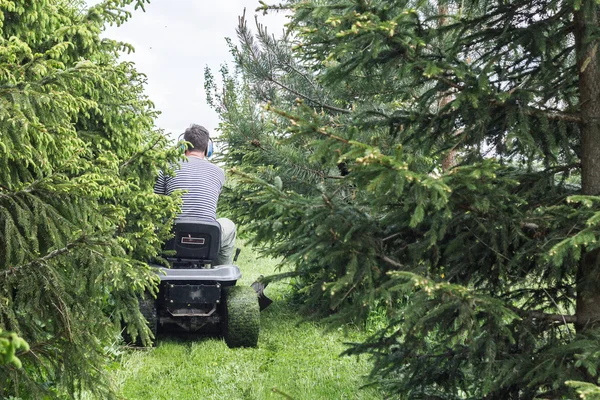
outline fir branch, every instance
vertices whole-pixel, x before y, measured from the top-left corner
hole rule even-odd
[[[162,135],[158,135],[157,138],[150,146],[135,154],[130,158],[119,166],[120,170],[126,167],[137,158],[140,158],[150,151],[154,150],[159,143],[164,139]]]
[[[59,70],[36,81],[29,81],[26,83],[21,82],[14,84],[10,84],[0,85],[0,90],[6,93],[12,92],[44,95],[47,93],[33,91],[30,87],[41,87],[58,82],[60,78],[69,78],[84,71],[100,71],[99,67],[93,64],[82,64],[63,70]]]
[[[570,113],[559,111],[544,110],[529,106],[524,107],[524,113],[529,116],[533,116],[544,117],[550,120],[556,120],[581,124],[582,120],[580,115],[576,113]],[[463,91],[467,88],[467,84],[458,84],[443,76],[433,76],[433,78],[459,91]],[[489,101],[492,105],[504,107],[508,104],[506,101],[501,102],[495,99],[490,99]],[[513,94],[518,89],[524,85],[526,81],[524,81],[516,87],[511,89],[508,93]],[[446,97],[444,96],[452,95],[452,93],[445,93],[440,96]],[[419,66],[417,69],[425,70],[425,67]]]
[[[301,122],[301,118],[290,114],[285,111],[272,107],[270,102],[264,107],[268,111],[272,111],[281,116],[289,119],[294,122],[292,123],[297,125],[297,122]],[[349,145],[350,141],[339,136],[333,134],[329,132],[327,132],[326,128],[322,127],[318,128],[311,126],[310,129],[314,132],[328,137],[337,141],[342,142]]]
[[[304,164],[300,164],[291,160],[287,160],[286,163],[291,167],[296,168],[301,171],[304,171],[317,176],[321,179],[342,179],[345,177],[339,176],[327,176],[324,172],[310,167],[308,163]],[[277,156],[277,153],[270,148],[272,147],[266,148],[256,139],[250,141],[250,144],[255,147],[261,149],[265,153],[270,155]]]
[[[577,124],[581,124],[583,121],[580,115],[575,113],[569,113],[565,112],[544,110],[538,109],[534,107],[527,107],[524,111],[525,114],[529,116],[542,117],[552,120],[568,122],[576,123]],[[491,102],[496,105],[500,103],[497,102]]]
[[[318,90],[318,89],[314,82],[304,73],[299,70],[289,62],[285,61],[281,62],[294,72],[305,80],[314,90]]]
[[[508,261],[510,261],[510,258],[503,254],[498,251],[489,245],[483,240],[478,236],[475,233],[470,227],[466,226],[467,230],[481,243],[493,252],[499,256],[503,258]]]
[[[45,255],[41,257],[24,264],[17,266],[9,266],[7,270],[1,272],[5,275],[4,276],[6,277],[19,271],[37,265],[45,264],[52,259],[64,254],[77,247],[86,244],[88,245],[93,243],[86,239],[86,235],[82,235],[73,241],[69,243],[63,247],[52,251]],[[96,242],[95,244],[101,244],[104,242]]]
[[[546,168],[543,172],[546,173],[553,173],[566,172],[574,169],[578,169],[581,168],[581,163],[571,163],[573,164],[555,166]]]
[[[42,181],[40,180],[32,182],[28,187],[14,192],[12,191],[7,194],[5,193],[0,193],[0,198],[12,199],[13,198],[17,197],[19,194],[24,193],[30,193],[34,191],[35,189],[35,185]],[[3,187],[3,189],[10,190],[8,189]]]
[[[59,300],[60,306],[56,305],[56,303],[52,302],[52,305],[57,309],[60,314],[63,321],[63,323],[66,328],[69,340],[70,341],[74,340],[73,339],[73,335],[71,329],[70,317],[68,314],[69,312],[63,300],[59,296]]]
[[[577,322],[577,318],[575,315],[555,314],[547,313],[539,311],[533,310],[523,310],[516,307],[509,307],[519,314],[526,317],[544,320],[550,322],[558,322],[566,324],[568,323],[573,324]]]
[[[352,113],[349,110],[326,104],[325,103],[315,99],[296,90],[276,79],[272,70],[261,75],[265,80],[272,83],[280,88],[321,108],[334,112],[346,114]],[[238,18],[238,36],[243,40],[245,47],[249,52],[251,57],[255,64],[260,65],[260,58],[259,54],[260,50],[256,44],[254,43],[252,35],[249,33],[245,16],[245,8],[243,15]],[[268,53],[269,59],[270,62],[270,53]],[[260,30],[260,24],[256,23],[259,25],[259,32]]]
[[[531,230],[535,231],[539,229],[539,225],[535,223],[531,222],[521,222],[519,226],[523,229]]]
[[[377,256],[385,262],[401,270],[408,270],[406,266],[397,261],[392,259],[389,257],[385,255],[379,255]]]
[[[361,280],[365,273],[365,269],[362,269],[358,277],[356,277],[355,276],[353,285],[346,292],[343,296],[330,307],[333,310],[337,309],[348,297],[351,293],[355,291],[357,286],[362,282]]]
[[[558,311],[560,308],[558,304],[555,300],[545,288],[543,288],[543,290],[554,305],[557,309]],[[571,339],[573,338],[572,335],[571,330],[567,323],[567,321],[564,315],[561,315],[562,319],[563,322]],[[575,316],[573,316],[575,319],[576,321],[577,317]]]
[[[405,355],[405,358],[410,359],[423,359],[440,358],[444,359],[451,358],[455,356],[463,356],[469,353],[467,349],[462,349],[461,351],[457,351],[450,348],[448,351],[441,353],[433,354],[435,353],[423,354],[413,354]]]
[[[349,114],[353,111],[344,109],[329,105],[314,99],[297,91],[282,83],[278,81],[271,76],[267,79],[276,85],[289,92],[313,104],[315,104],[319,107],[331,111],[339,113]]]
[[[399,236],[403,234],[403,232],[397,232],[382,239],[382,242],[385,242]]]
[[[294,6],[290,4],[287,4],[283,3],[270,5],[265,2],[266,1],[260,0],[259,1],[261,5],[261,6],[256,8],[255,11],[262,11],[264,16],[265,15],[269,12],[267,11],[286,11],[293,10]]]

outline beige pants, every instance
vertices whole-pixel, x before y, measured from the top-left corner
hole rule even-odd
[[[221,244],[219,254],[216,261],[215,265],[231,265],[233,262],[233,254],[235,249],[236,231],[236,227],[234,223],[230,220],[226,218],[220,218],[216,220],[221,225]]]

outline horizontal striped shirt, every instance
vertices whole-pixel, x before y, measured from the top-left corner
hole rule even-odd
[[[225,175],[222,169],[205,159],[190,156],[175,168],[175,176],[166,176],[161,170],[154,188],[154,193],[168,195],[177,190],[185,191],[182,196],[183,202],[182,207],[182,211],[179,217],[189,217],[203,220],[216,221],[216,211],[218,198],[225,181]]]

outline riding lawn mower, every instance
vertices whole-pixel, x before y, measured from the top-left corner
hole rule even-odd
[[[260,311],[273,302],[263,294],[264,285],[257,281],[251,286],[236,286],[236,282],[242,277],[239,267],[235,265],[212,265],[219,252],[221,230],[218,222],[209,222],[186,218],[179,218],[174,225],[174,237],[165,243],[165,249],[175,254],[165,257],[171,268],[156,265],[160,278],[159,290],[156,299],[149,295],[139,300],[141,313],[146,319],[155,338],[159,330],[218,335],[222,335],[228,347],[255,347],[258,342],[260,326]],[[136,345],[142,344],[138,337]]]

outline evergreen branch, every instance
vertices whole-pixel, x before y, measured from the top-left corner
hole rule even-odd
[[[305,165],[306,164],[301,164],[288,160],[287,162],[290,166],[309,173],[316,175],[322,179],[341,179],[345,178],[341,176],[330,176],[326,175],[323,171],[318,170]],[[258,140],[255,139],[250,141],[250,144],[255,147],[260,149],[269,155],[278,155],[269,148],[265,148]]]
[[[383,242],[390,240],[403,234],[403,232],[397,232],[382,239],[382,243]]]
[[[69,340],[72,341],[73,339],[72,331],[71,329],[70,318],[67,314],[68,314],[68,309],[65,304],[63,300],[59,296],[59,300],[60,306],[56,305],[56,303],[52,302],[52,305],[57,309],[60,314],[62,318],[67,331]]]
[[[447,85],[460,91],[462,91],[467,87],[464,85],[462,85],[455,83],[449,79],[442,76],[434,76],[434,78],[441,82],[446,84]],[[425,67],[421,67],[422,70],[425,71]]]
[[[281,116],[289,119],[293,121],[292,125],[297,125],[297,122],[301,121],[301,119],[286,112],[272,107],[270,102],[264,107],[268,111],[272,111]],[[346,144],[350,144],[350,141],[339,136],[327,132],[325,128],[321,127],[322,128],[316,129],[311,126],[312,131],[320,134],[335,140],[340,141]]]
[[[458,351],[451,349],[445,352],[436,354],[431,353],[425,354],[421,354],[405,355],[405,358],[411,359],[412,358],[420,360],[422,359],[437,358],[442,358],[444,359],[456,356],[462,356],[468,354],[468,349],[463,349],[462,351]]]
[[[0,198],[4,198],[9,199],[15,198],[18,194],[23,193],[29,193],[33,192],[34,188],[34,185],[42,181],[40,180],[36,180],[38,181],[35,181],[25,189],[19,190],[15,192],[10,192],[9,194],[1,193],[0,194]],[[2,189],[9,190],[8,188],[2,187]]]
[[[306,82],[310,84],[313,89],[318,90],[320,90],[319,89],[311,79],[304,73],[299,70],[294,66],[290,63],[285,61],[282,61],[283,64],[289,68],[294,72],[303,78]]]
[[[355,292],[355,290],[359,283],[361,283],[361,280],[365,273],[365,272],[364,268],[359,275],[358,277],[354,278],[354,283],[348,291],[332,306],[332,310],[335,309],[341,305],[354,290]]]
[[[326,104],[310,97],[310,96],[303,94],[276,79],[275,79],[272,71],[269,73],[261,74],[264,79],[278,86],[282,89],[291,93],[300,98],[317,105],[322,108],[334,112],[348,114],[352,111]],[[260,58],[259,54],[260,50],[254,43],[251,35],[248,33],[244,9],[243,15],[238,18],[238,35],[243,41],[250,54],[251,57],[256,64],[260,64]],[[259,33],[260,31],[260,23],[259,25]]]
[[[301,71],[292,64],[291,62],[284,60],[279,59],[279,62],[294,72],[307,82],[314,90],[321,90],[321,88],[317,86],[313,80],[308,77],[305,73]]]
[[[583,120],[579,114],[562,112],[558,111],[549,111],[538,109],[533,107],[529,107],[523,111],[527,116],[542,116],[550,120],[554,120],[561,121],[570,122],[578,124],[581,124]],[[491,103],[497,105],[501,103],[494,101]]]
[[[299,164],[294,163],[290,163],[291,165],[292,166],[297,168],[301,170],[308,171],[306,172],[312,173],[318,176],[322,179],[325,179],[326,177],[322,171],[315,169]]]
[[[271,76],[267,76],[267,80],[297,96],[305,100],[317,105],[322,108],[335,112],[346,114],[350,114],[351,111],[326,104],[301,93],[278,81]]]
[[[545,288],[543,288],[543,290],[557,309],[558,311],[560,308],[556,301],[555,300]],[[568,325],[567,322],[567,321],[564,315],[561,315],[563,321],[568,333],[572,340],[572,335],[571,330]],[[577,319],[575,315],[575,319]]]
[[[266,4],[266,2],[262,0],[258,0],[261,5],[261,6],[256,8],[255,11],[263,11],[263,15],[266,15],[268,11],[283,11],[294,10],[294,6],[290,4],[286,4],[282,3],[276,5],[274,4],[272,5]]]
[[[0,198],[14,199],[20,195],[18,194],[28,193],[32,193],[37,190],[37,186],[47,181],[49,181],[59,172],[55,171],[53,174],[37,179],[29,184],[23,188],[16,191],[11,191],[8,188],[2,187],[4,189],[9,190],[9,194],[0,193]]]
[[[82,147],[81,149],[76,150],[72,156],[66,160],[60,165],[50,174],[46,176],[37,179],[29,183],[25,186],[19,190],[13,191],[7,187],[0,185],[0,189],[8,192],[8,194],[0,193],[0,198],[6,198],[10,199],[15,198],[20,194],[25,193],[32,193],[37,190],[38,185],[47,182],[51,182],[53,178],[63,172],[75,158],[80,156],[81,153],[85,151]],[[72,175],[71,178],[77,177],[79,175]]]
[[[535,231],[539,229],[539,225],[535,223],[531,222],[521,222],[520,225],[521,228]]]
[[[350,143],[350,141],[341,137],[330,133],[325,130],[325,128],[321,128],[314,131],[334,140],[339,141],[343,143],[348,144]]]
[[[50,260],[68,252],[74,248],[80,245],[85,244],[90,244],[86,241],[86,237],[87,236],[83,235],[61,248],[52,251],[44,256],[34,260],[22,265],[14,267],[10,267],[6,270],[2,271],[5,277],[6,277],[19,271],[33,266],[46,263]]]
[[[560,322],[565,324],[569,323],[573,324],[577,322],[577,318],[575,315],[553,314],[543,312],[534,310],[523,310],[516,307],[509,307],[514,311],[524,316],[544,320],[550,322]]]
[[[129,159],[119,166],[119,169],[122,169],[126,167],[132,162],[136,159],[141,157],[147,153],[148,152],[154,149],[160,142],[163,138],[164,137],[160,134],[157,138],[150,146],[143,150],[135,154]]]
[[[510,258],[501,253],[489,245],[479,237],[467,226],[466,227],[468,231],[481,243],[493,252],[499,256],[503,258],[508,261],[511,261]]]
[[[566,172],[574,169],[581,168],[581,163],[572,163],[572,164],[557,166],[549,167],[547,168],[542,172],[547,173],[553,173]]]
[[[387,256],[383,255],[379,255],[379,259],[380,258],[385,262],[397,268],[402,270],[406,270],[406,266],[392,259]]]
[[[99,69],[96,65],[90,64],[82,64],[84,65],[79,65],[63,70],[58,70],[54,73],[50,74],[39,80],[35,81],[30,81],[26,83],[20,82],[16,84],[12,84],[0,85],[0,90],[7,92],[16,92],[23,93],[30,90],[30,87],[35,86],[41,87],[56,82],[61,78],[67,77],[72,74],[74,75],[77,73],[88,70],[92,71]],[[45,94],[40,92],[39,92],[39,94]]]
[[[543,116],[550,120],[556,120],[581,124],[582,120],[579,114],[556,111],[543,110],[533,107],[527,107],[524,111],[525,114],[529,116]],[[467,88],[466,84],[458,84],[443,76],[434,76],[435,79],[459,91],[463,91]],[[491,99],[490,104],[503,107],[506,106],[506,102],[501,102],[495,99]],[[510,90],[509,93],[512,94],[519,88],[526,82],[522,82],[520,85]],[[425,70],[425,67],[419,66],[417,69]],[[445,94],[443,96],[451,95],[451,93]]]

